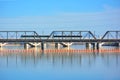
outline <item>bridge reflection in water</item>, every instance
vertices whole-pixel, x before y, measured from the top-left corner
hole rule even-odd
[[[8,67],[12,66],[17,67],[25,66],[34,67],[36,66],[37,67],[48,65],[49,66],[61,66],[59,67],[68,66],[70,67],[75,66],[80,66],[78,67],[87,66],[85,67],[90,66],[88,67],[96,65],[99,62],[105,65],[105,66],[109,66],[113,65],[116,66],[120,66],[120,56],[119,52],[104,52],[106,53],[102,52],[103,53],[95,52],[91,52],[87,53],[83,52],[79,53],[71,52],[67,52],[57,53],[53,52],[52,54],[52,52],[48,53],[41,53],[33,51],[33,52],[26,51],[20,52],[16,52],[14,49],[13,51],[4,53],[1,52],[0,55],[0,67]]]
[[[33,48],[25,49],[21,46],[17,46],[13,45],[15,46],[6,46],[2,48],[0,48],[0,52],[1,54],[8,53],[41,53],[39,54],[46,53],[44,54],[49,53],[120,53],[120,48],[119,47],[109,46],[105,47],[107,46],[105,46],[98,50],[96,49],[91,48],[87,49],[86,50],[85,46],[81,45],[82,46],[78,45],[70,46],[72,47],[68,49],[67,47],[65,48],[63,48],[57,49],[53,47],[53,49],[51,46],[46,49],[42,50],[38,47]]]

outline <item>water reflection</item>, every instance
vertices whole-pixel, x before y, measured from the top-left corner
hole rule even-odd
[[[69,67],[73,67],[77,66],[82,67],[89,67],[94,66],[100,63],[102,67],[103,66],[120,66],[120,54],[116,53],[100,53],[102,54],[98,53],[5,53],[0,55],[0,68],[5,67],[14,67],[12,66],[21,67],[25,67],[25,66],[29,67],[33,67],[48,66],[53,66],[66,67],[64,66]]]

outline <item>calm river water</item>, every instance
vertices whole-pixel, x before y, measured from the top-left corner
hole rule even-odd
[[[1,51],[0,56],[0,80],[120,80],[120,55],[117,51],[117,53],[108,53],[110,52],[102,53],[36,53],[38,52],[32,53],[2,53]],[[18,46],[17,48],[19,48]]]

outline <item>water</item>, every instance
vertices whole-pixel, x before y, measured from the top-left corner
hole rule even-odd
[[[108,52],[104,53],[40,53],[34,52],[36,53],[0,53],[0,80],[120,80],[120,54],[118,53],[113,52],[111,53]],[[73,47],[75,47],[74,45]],[[18,46],[17,48],[19,48]]]

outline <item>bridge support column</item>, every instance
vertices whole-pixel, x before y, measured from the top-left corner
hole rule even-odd
[[[95,47],[97,47],[97,43],[92,43],[93,47],[94,50],[98,49]]]
[[[67,44],[67,49],[70,49],[70,45],[72,44],[68,43]]]
[[[117,47],[120,47],[120,43],[117,43]]]
[[[98,50],[102,47],[102,43],[92,43],[93,47],[94,50]]]
[[[29,48],[29,44],[25,43],[24,44],[24,49],[28,49]]]
[[[90,49],[91,47],[91,43],[86,43],[86,49]]]
[[[97,46],[97,50],[98,50],[102,47],[102,43],[97,43],[96,48]]]
[[[68,49],[71,47],[69,46],[73,44],[69,42],[65,43],[63,42],[59,44],[63,45],[63,47],[68,47]]]
[[[46,43],[45,42],[41,42],[41,50],[45,50],[46,48]]]
[[[2,43],[0,43],[0,49],[2,47]]]
[[[55,49],[60,49],[60,44],[59,43],[55,43]]]
[[[39,43],[34,43],[28,42],[30,43],[24,43],[24,49],[28,49],[30,47],[37,47],[37,46],[41,44]]]
[[[5,45],[7,44],[5,43],[0,43],[0,48],[1,48]]]
[[[37,42],[33,43],[27,43],[32,47],[36,47],[41,44],[39,43],[35,43]]]

